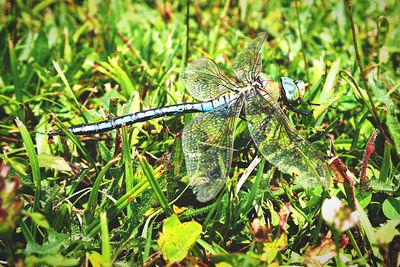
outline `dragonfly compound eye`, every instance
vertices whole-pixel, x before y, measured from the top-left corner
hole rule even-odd
[[[283,94],[285,99],[290,103],[298,102],[300,100],[301,96],[300,88],[299,88],[293,80],[287,77],[281,77],[282,88]]]
[[[295,80],[294,82],[299,89],[300,91],[300,97],[301,99],[304,95],[305,89],[307,85],[304,81],[300,80]]]

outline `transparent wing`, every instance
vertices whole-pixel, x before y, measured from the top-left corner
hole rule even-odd
[[[262,68],[262,64],[261,53],[263,45],[267,38],[267,33],[260,33],[247,47],[247,48],[242,51],[237,55],[232,64],[232,69],[236,76],[238,80],[250,83],[260,74]]]
[[[219,69],[215,62],[210,59],[206,58],[200,58],[192,62],[183,72],[180,77],[185,87],[192,96],[197,99],[201,101],[206,101],[214,99],[230,91],[235,91],[234,86],[224,73]]]
[[[185,158],[187,172],[189,179],[197,198],[201,202],[207,202],[216,196],[224,186],[229,173],[232,159],[233,145],[233,136],[235,124],[235,120],[238,116],[242,107],[243,100],[241,98],[236,100],[228,106],[221,107],[210,112],[204,113],[192,119],[190,123],[186,125],[183,131],[182,141]]]
[[[330,174],[321,154],[313,148],[311,144],[305,139],[293,128],[277,102],[269,94],[261,93],[255,90],[251,90],[246,97],[245,106],[246,118],[251,135],[260,152],[270,163],[278,168],[281,172],[290,174],[296,177],[296,182],[305,188],[321,186],[329,187]]]

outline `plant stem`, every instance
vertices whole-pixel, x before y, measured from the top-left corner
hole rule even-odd
[[[349,228],[346,232],[349,238],[351,243],[357,254],[360,258],[363,258],[363,255],[361,251],[359,246],[358,246],[357,242],[354,237],[351,231],[350,230]]]
[[[384,137],[385,140],[389,141],[389,139],[386,135],[382,125],[378,117],[378,115],[376,111],[376,108],[372,100],[372,95],[367,83],[364,70],[362,65],[361,58],[358,48],[355,26],[352,14],[352,4],[351,0],[345,0],[345,1],[349,15],[350,22],[352,33],[353,43],[355,51],[358,66],[360,70],[361,74],[362,81],[366,90],[371,107],[371,111],[378,128],[381,132]]]
[[[387,25],[389,25],[389,21],[388,20],[385,16],[379,16],[377,22],[377,27],[376,42],[377,64],[378,62],[377,69],[377,76],[379,79],[380,67],[380,37],[382,26],[383,23]],[[387,29],[384,36],[385,37],[387,33]],[[383,39],[385,39],[384,37]]]
[[[189,29],[190,31],[189,25],[190,6],[189,4],[191,2],[188,0],[186,2],[186,55],[185,60],[187,63],[189,56]]]
[[[308,82],[309,80],[309,75],[307,59],[305,49],[304,43],[303,41],[301,28],[300,23],[298,7],[298,0],[295,0],[296,16],[297,20],[298,28],[300,39],[302,50],[303,58],[305,66],[306,75]]]
[[[8,266],[15,266],[15,254],[14,247],[12,241],[12,239],[10,235],[7,235],[3,240],[5,244],[6,259],[8,263]]]

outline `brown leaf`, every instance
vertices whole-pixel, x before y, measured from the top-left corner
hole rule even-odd
[[[305,262],[306,266],[321,266],[321,267],[328,263],[331,259],[335,257],[337,253],[335,244],[333,240],[329,237],[325,237],[320,243],[320,244],[316,246],[311,249],[306,253]],[[339,245],[339,249],[343,248],[347,245],[348,241],[348,237],[344,234],[341,238]]]

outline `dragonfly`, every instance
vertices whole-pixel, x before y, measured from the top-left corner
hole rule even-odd
[[[267,38],[267,33],[260,33],[244,50],[240,51],[232,62],[232,70],[235,78],[228,77],[211,58],[199,58],[190,63],[179,77],[187,90],[193,97],[202,102],[181,104],[142,111],[100,122],[69,127],[68,130],[77,135],[99,133],[160,117],[189,113],[201,113],[196,116],[184,127],[182,135],[182,145],[189,182],[198,201],[207,202],[215,198],[224,187],[229,176],[234,148],[234,132],[236,123],[243,114],[252,139],[262,156],[272,165],[276,167],[279,171],[293,176],[297,184],[305,188],[312,188],[320,186],[327,188],[331,179],[328,167],[321,153],[314,148],[294,127],[285,114],[280,105],[281,101],[291,109],[300,103],[305,84],[300,80],[295,81],[287,77],[281,77],[280,84],[262,74],[262,53],[263,45]],[[49,133],[51,136],[64,134],[60,129]]]

